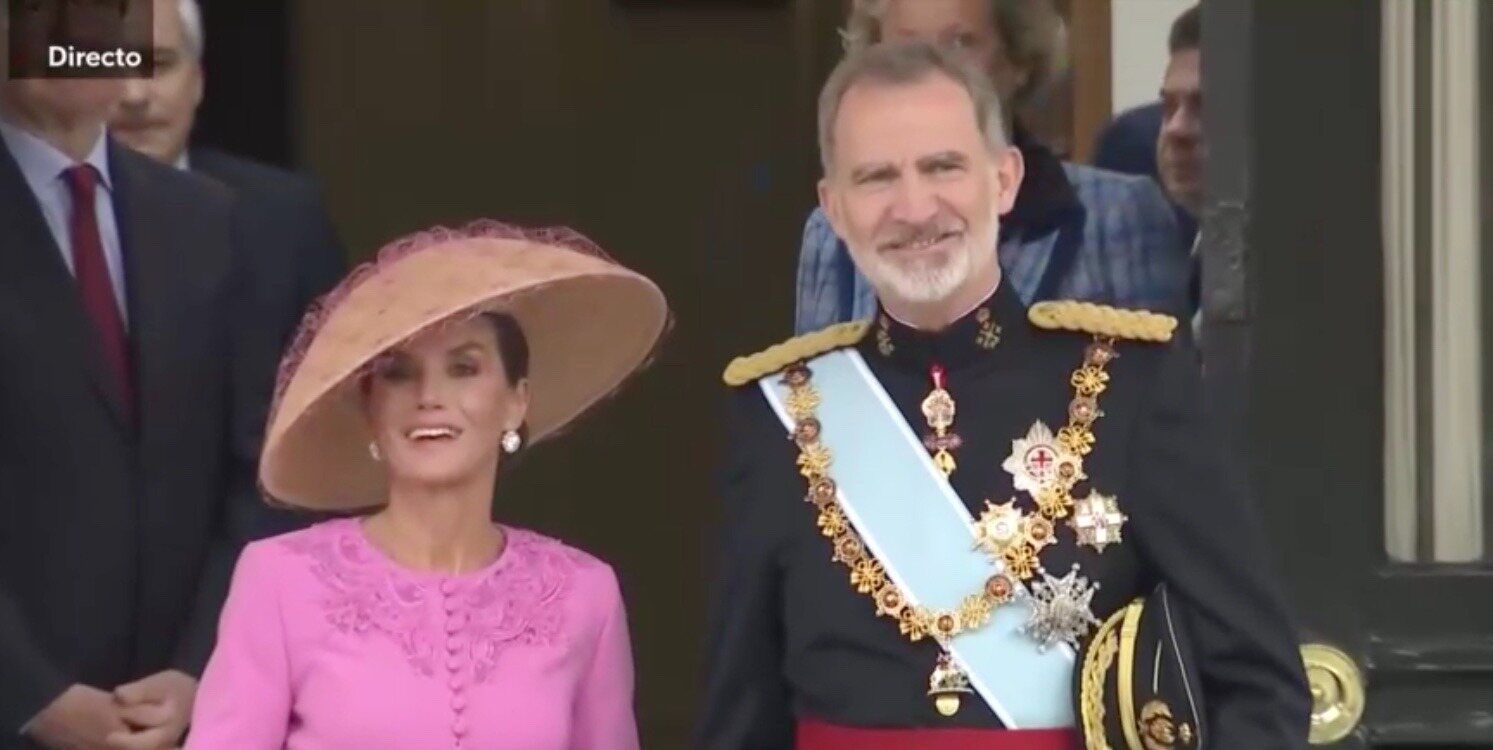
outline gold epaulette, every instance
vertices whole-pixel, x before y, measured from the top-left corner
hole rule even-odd
[[[724,370],[723,379],[726,384],[734,387],[741,386],[782,370],[795,362],[804,361],[833,350],[853,345],[861,340],[870,325],[870,321],[862,320],[832,325],[824,329],[795,337],[754,354],[736,358]]]
[[[1156,342],[1169,342],[1179,321],[1172,316],[1147,311],[1122,309],[1086,302],[1064,300],[1039,302],[1029,308],[1029,320],[1037,327],[1052,330],[1065,330],[1115,338]]]

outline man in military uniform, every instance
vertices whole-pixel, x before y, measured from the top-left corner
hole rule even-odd
[[[723,558],[708,642],[709,674],[697,744],[703,750],[1146,748],[1291,748],[1305,745],[1310,704],[1292,627],[1271,575],[1262,534],[1204,421],[1196,364],[1186,336],[1167,315],[1052,301],[1027,309],[1002,280],[992,241],[1022,179],[1020,154],[1007,145],[991,85],[955,51],[915,44],[877,47],[844,60],[826,84],[820,103],[821,205],[879,296],[876,316],[800,337],[731,363],[724,378],[732,387]]]

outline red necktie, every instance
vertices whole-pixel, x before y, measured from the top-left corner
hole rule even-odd
[[[104,253],[95,210],[95,196],[99,176],[91,165],[84,164],[69,168],[62,173],[71,191],[72,208],[69,224],[69,232],[75,276],[86,311],[93,324],[106,362],[117,378],[128,406],[132,409],[134,401],[132,370],[127,336],[115,295]]]

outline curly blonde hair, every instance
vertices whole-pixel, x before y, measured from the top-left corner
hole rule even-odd
[[[1013,65],[1028,74],[1025,81],[1013,94],[1011,105],[1020,106],[1029,102],[1066,71],[1068,63],[1068,40],[1066,23],[1050,0],[988,0],[993,25],[1001,42],[1004,53]],[[889,0],[852,0],[849,16],[841,34],[847,53],[852,53],[880,41],[882,16]]]

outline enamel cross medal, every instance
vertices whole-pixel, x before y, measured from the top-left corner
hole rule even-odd
[[[1030,427],[1026,436],[1012,441],[1012,452],[1001,466],[1013,476],[1013,484],[1016,490],[1029,493],[1034,499],[1044,492],[1060,485],[1070,488],[1083,477],[1080,459],[1069,451],[1058,441],[1051,429],[1038,420]]]
[[[933,455],[934,463],[946,477],[951,475],[957,466],[951,453],[958,448],[962,442],[958,435],[948,431],[954,421],[957,406],[946,388],[946,373],[942,365],[934,364],[930,370],[933,388],[921,403],[921,410],[932,432],[924,437],[924,445]]]
[[[1077,534],[1079,544],[1092,547],[1098,552],[1102,553],[1107,545],[1121,543],[1121,529],[1129,517],[1119,510],[1117,500],[1114,496],[1107,496],[1094,492],[1087,497],[1074,502],[1074,515],[1069,524]]]

